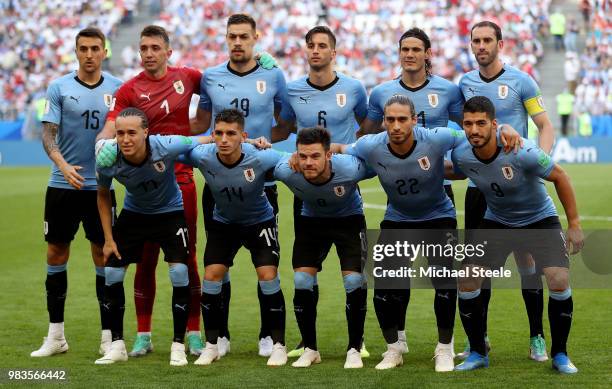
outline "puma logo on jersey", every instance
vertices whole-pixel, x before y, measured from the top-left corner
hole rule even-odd
[[[79,98],[73,96],[69,96],[69,98],[73,100],[78,104],[80,99],[80,97],[77,97]]]
[[[209,170],[207,170],[207,174],[208,173],[212,176],[213,180],[216,176],[216,174]]]
[[[299,100],[298,102],[302,104],[308,104],[310,99],[310,96],[299,96]]]
[[[147,93],[149,94],[142,94],[141,93],[140,98],[145,98],[149,101],[151,101],[150,96],[151,93]]]
[[[216,84],[225,91],[226,90],[226,86],[220,83]]]
[[[383,164],[379,162],[377,162],[377,164],[386,170],[387,170],[387,167]]]
[[[479,174],[477,169],[471,168],[469,170],[474,173],[478,175]]]

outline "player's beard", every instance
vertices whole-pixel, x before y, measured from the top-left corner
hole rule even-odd
[[[484,136],[477,138],[482,141],[477,145],[474,145],[471,138],[469,138],[470,143],[473,147],[477,149],[482,148],[489,144],[489,143],[491,140],[491,130],[488,134],[482,135]]]
[[[243,64],[248,62],[252,59],[252,55],[250,56],[247,55],[246,52],[244,52],[238,55],[236,55],[231,54],[230,57],[230,58],[233,63]]]
[[[397,146],[401,146],[408,142],[409,139],[411,135],[411,132],[406,133],[398,134],[397,136],[401,135],[401,138],[397,139],[396,135],[389,134],[388,136],[389,138],[389,142]]]
[[[476,59],[480,67],[485,67],[489,65],[495,61],[498,56],[498,50],[496,46],[488,55],[487,57],[482,60],[478,57],[478,55],[477,54]]]

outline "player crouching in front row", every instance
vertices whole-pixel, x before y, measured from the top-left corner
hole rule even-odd
[[[187,365],[184,340],[189,309],[190,295],[188,273],[186,262],[188,257],[188,234],[184,215],[182,195],[176,182],[173,165],[178,156],[193,149],[199,142],[204,142],[206,138],[190,138],[182,136],[148,136],[148,120],[141,110],[134,108],[126,108],[118,116],[115,124],[119,155],[112,166],[98,169],[98,206],[105,239],[103,250],[105,262],[105,306],[111,322],[112,343],[109,351],[101,358],[95,361],[96,364],[109,364],[128,359],[123,336],[123,319],[125,307],[125,298],[123,282],[128,264],[140,261],[145,241],[159,243],[169,264],[169,272],[173,288],[172,303],[174,334],[171,349],[170,364],[174,366]],[[116,223],[112,227],[110,187],[113,177],[127,188],[123,209]]]
[[[280,249],[277,234],[277,225],[272,206],[264,193],[266,172],[274,168],[283,155],[273,150],[257,150],[252,146],[243,144],[246,140],[244,116],[236,109],[225,109],[215,116],[213,133],[215,144],[197,146],[180,161],[198,167],[206,180],[215,201],[212,220],[209,226],[204,258],[205,272],[202,288],[201,306],[205,329],[206,346],[195,365],[208,365],[222,357],[217,343],[220,334],[222,313],[222,281],[239,249],[243,246],[249,250],[263,296],[262,305],[269,324],[273,345],[272,352],[267,362],[268,366],[280,366],[286,364],[287,358],[285,343],[285,303],[278,275],[278,267],[280,259]]]
[[[472,257],[462,263],[470,275],[476,274],[470,268],[477,267],[495,269],[503,266],[509,253],[518,248],[533,255],[537,267],[545,276],[549,290],[548,314],[551,328],[553,368],[562,373],[572,374],[578,371],[567,356],[566,345],[570,330],[573,312],[573,303],[571,289],[569,285],[569,265],[568,246],[572,249],[571,254],[577,253],[583,245],[584,238],[581,230],[574,191],[568,176],[564,170],[531,141],[525,140],[525,146],[517,153],[501,154],[494,135],[496,126],[495,109],[489,98],[478,96],[468,100],[464,107],[463,127],[469,141],[451,152],[456,173],[466,174],[484,194],[488,209],[479,227],[470,234],[474,243],[489,242],[484,258]],[[480,294],[483,278],[473,276],[459,279],[459,309],[462,322],[469,339],[471,351],[466,360],[454,369],[460,371],[466,371],[489,366],[484,331],[483,302]],[[567,247],[554,203],[542,183],[542,179],[553,182],[558,196],[564,208],[568,220]]]

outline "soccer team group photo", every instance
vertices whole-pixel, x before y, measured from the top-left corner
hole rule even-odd
[[[63,37],[78,65],[47,80],[38,110],[42,146],[52,168],[4,168],[7,200],[18,204],[7,212],[28,244],[19,248],[7,238],[3,254],[11,258],[6,286],[11,285],[2,316],[8,341],[22,331],[19,348],[3,344],[8,381],[16,381],[16,371],[59,369],[74,383],[184,386],[197,377],[215,386],[349,385],[355,378],[367,386],[467,384],[513,386],[530,381],[535,385],[571,383],[604,387],[610,384],[610,345],[604,322],[611,319],[609,290],[590,288],[581,257],[595,258],[589,230],[609,228],[609,165],[562,165],[554,146],[567,137],[566,120],[561,131],[538,82],[556,77],[527,67],[526,53],[536,54],[549,25],[552,42],[541,57],[574,53],[568,33],[558,46],[555,16],[561,7],[589,7],[583,25],[609,33],[609,7],[587,1],[515,2],[515,8],[485,8],[468,19],[467,2],[432,3],[430,10],[413,6],[412,24],[400,20],[392,34],[373,26],[367,16],[362,27],[340,26],[337,21],[353,12],[382,17],[373,6],[350,1],[342,8],[327,2],[307,2],[317,17],[300,19],[291,31],[269,27],[303,11],[276,2],[221,8],[151,1],[149,13],[161,12],[161,19],[147,17],[142,3],[125,7],[121,24],[130,29],[133,49],[120,51],[126,70],[111,65],[108,28],[91,20]],[[388,47],[382,56],[364,46],[361,70],[345,45],[367,45],[359,30]],[[459,36],[444,36],[445,27],[424,21],[431,10],[439,21],[447,11],[458,16]],[[269,34],[289,38],[283,53]],[[464,63],[463,71],[448,73],[454,58]],[[192,26],[211,21],[200,39]],[[187,62],[201,57],[207,58],[204,67],[183,65]],[[11,1],[7,11],[22,15],[25,9]],[[503,16],[506,11],[530,16],[524,21]],[[204,12],[206,20],[189,26],[187,20]],[[74,15],[96,15],[96,10],[83,8]],[[561,110],[564,101],[557,96],[554,107]],[[507,54],[522,49],[517,61]],[[577,115],[577,132],[585,130]]]

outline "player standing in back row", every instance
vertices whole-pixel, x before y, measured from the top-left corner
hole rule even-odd
[[[490,99],[495,107],[498,122],[510,125],[526,138],[528,130],[528,118],[531,117],[539,130],[539,145],[547,153],[551,152],[554,141],[554,130],[543,105],[541,93],[535,81],[527,74],[501,61],[500,53],[504,46],[500,26],[486,20],[473,25],[471,33],[471,49],[480,67],[462,76],[459,85],[466,100],[476,96],[484,96]],[[529,320],[530,332],[530,358],[537,361],[547,360],[542,321],[544,302],[541,275],[535,273],[535,263],[528,253],[515,252],[515,257],[521,274],[522,292]],[[485,195],[469,181],[465,199],[465,230],[478,228],[487,208]],[[491,291],[490,278],[483,283],[482,291],[486,333],[486,320]],[[466,356],[470,346],[466,344],[466,350],[459,356]]]
[[[334,70],[334,65],[336,53],[336,37],[328,27],[322,26],[317,26],[308,31],[305,37],[307,59],[309,66],[309,74],[287,84],[287,95],[283,103],[279,127],[287,130],[297,125],[297,129],[316,127],[326,128],[329,132],[333,143],[353,143],[356,139],[356,130],[367,114],[367,96],[366,91],[361,82]],[[297,222],[301,216],[302,204],[299,196],[294,196],[294,226],[297,227]],[[289,357],[299,357],[304,351],[304,345],[302,341],[296,348],[288,353]],[[315,273],[313,288],[315,309],[318,302],[319,294],[318,280]],[[365,358],[370,356],[364,344],[361,344],[361,356]]]
[[[424,31],[415,27],[405,32],[399,40],[399,55],[402,72],[399,78],[382,83],[373,89],[370,95],[367,118],[361,123],[360,134],[376,133],[380,132],[383,121],[385,103],[394,95],[405,95],[413,102],[417,117],[417,125],[426,128],[447,127],[449,120],[461,123],[462,111],[464,101],[460,89],[453,83],[441,77],[431,74],[431,59],[432,54],[430,39]],[[403,312],[399,312],[400,320],[398,331],[400,341],[406,342],[405,329],[405,317],[410,295],[406,294],[403,300],[405,305],[400,308]],[[454,198],[450,181],[445,181],[445,190],[450,199],[454,202]]]
[[[144,111],[150,123],[149,130],[150,134],[175,135],[190,135],[189,107],[192,95],[200,93],[199,85],[202,75],[200,71],[190,68],[168,66],[168,61],[172,53],[167,32],[161,27],[152,25],[144,28],[140,35],[140,54],[144,71],[128,81],[118,90],[106,124],[99,138],[113,138],[115,133],[115,118],[120,111],[128,107],[136,107]],[[200,283],[197,267],[196,251],[197,221],[197,195],[191,167],[178,163],[174,167],[177,181],[182,193],[185,216],[190,235],[188,264],[191,295],[187,336],[190,352],[197,356],[203,348],[200,335],[199,308]],[[138,262],[135,278],[134,295],[138,325],[138,334],[130,356],[141,356],[152,351],[151,332],[151,320],[156,287],[155,272],[160,248],[158,244],[145,244],[142,261]]]
[[[120,80],[102,71],[102,63],[106,55],[104,34],[97,28],[90,27],[80,31],[76,37],[76,55],[79,65],[78,70],[53,81],[48,88],[43,119],[43,146],[53,164],[45,199],[44,232],[47,243],[47,276],[45,284],[47,295],[47,309],[49,313],[49,330],[42,346],[31,353],[31,357],[44,357],[68,351],[68,346],[64,334],[64,308],[67,290],[67,264],[70,252],[70,244],[82,221],[86,237],[91,243],[91,251],[96,273],[96,293],[100,309],[102,332],[99,352],[104,355],[111,343],[110,325],[103,309],[104,263],[102,249],[104,237],[97,210],[94,148],[95,138],[103,125],[115,91],[121,84]],[[111,191],[112,207],[114,207],[114,191]]]
[[[261,66],[254,57],[254,47],[258,39],[255,20],[246,14],[235,14],[230,16],[227,22],[226,40],[229,51],[229,60],[219,65],[206,70],[200,85],[201,90],[198,117],[202,117],[201,130],[210,128],[214,132],[214,125],[211,119],[224,110],[233,108],[241,112],[244,117],[244,131],[248,133],[250,138],[258,138],[262,136],[273,142],[283,139],[272,126],[281,109],[281,101],[286,89],[285,77],[280,69]],[[220,327],[218,347],[221,357],[230,351],[230,336],[228,328],[229,306],[231,294],[231,284],[228,271],[222,282],[221,307],[222,317]],[[257,289],[260,306],[261,327],[259,337],[259,356],[270,356],[273,350],[273,342],[267,317],[264,313],[268,308],[264,306],[266,299],[258,283]],[[204,186],[202,201],[205,227],[208,233],[212,220],[215,201],[208,183]],[[274,214],[278,213],[277,189],[273,181],[266,181],[265,192],[274,210]]]

